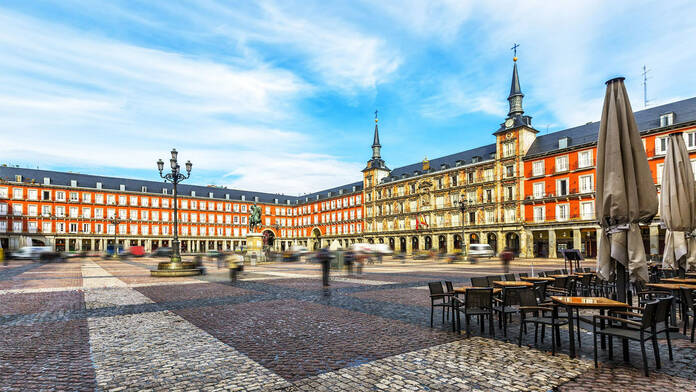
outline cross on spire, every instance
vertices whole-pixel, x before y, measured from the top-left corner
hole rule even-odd
[[[516,51],[517,49],[520,45],[516,43],[514,43],[513,47],[510,49],[514,51],[514,56],[515,62],[517,58]]]
[[[375,122],[378,122],[378,110],[375,110]]]

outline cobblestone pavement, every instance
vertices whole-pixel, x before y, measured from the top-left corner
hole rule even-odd
[[[673,335],[674,361],[668,361],[666,341],[659,342],[663,368],[657,371],[649,349],[650,377],[643,377],[639,346],[630,344],[630,363],[622,362],[619,348],[615,360],[609,360],[605,351],[600,350],[600,367],[595,370],[592,359],[592,337],[585,324],[577,359],[567,357],[567,328],[562,329],[563,344],[556,356],[551,356],[549,337],[535,345],[532,330],[527,335],[521,348],[517,346],[518,326],[514,319],[504,340],[496,322],[496,338],[480,333],[475,321],[471,339],[452,332],[450,322],[442,323],[437,309],[434,328],[430,328],[428,281],[451,280],[457,286],[469,284],[469,277],[502,273],[496,261],[475,264],[415,263],[391,263],[367,265],[362,276],[333,272],[329,289],[321,287],[319,266],[301,263],[271,264],[247,267],[237,282],[230,285],[226,270],[206,261],[207,276],[183,278],[152,278],[149,272],[158,259],[106,260],[91,258],[52,264],[21,262],[0,269],[0,391],[55,390],[212,390],[344,391],[528,391],[696,391],[696,346],[679,334]],[[529,266],[518,260],[511,266],[514,272],[529,272]],[[553,269],[562,267],[540,259],[535,268]]]

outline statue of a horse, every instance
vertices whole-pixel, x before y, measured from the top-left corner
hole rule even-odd
[[[255,232],[257,228],[259,228],[261,224],[261,208],[255,204],[250,207],[249,226],[249,231],[251,232]]]

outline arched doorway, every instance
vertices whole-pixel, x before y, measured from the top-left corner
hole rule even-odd
[[[373,238],[369,238],[368,241],[370,244],[374,244],[374,240]]]
[[[379,238],[379,242],[380,244],[384,244],[384,238]]]
[[[424,243],[425,245],[425,250],[429,250],[432,249],[432,237],[430,236],[426,236],[425,239]]]
[[[405,237],[400,237],[400,252],[406,252],[406,243],[407,245],[406,239]]]
[[[462,245],[461,236],[457,234],[455,234],[453,243],[454,249],[458,249],[460,250],[462,249]]]
[[[412,237],[412,251],[416,252],[417,251],[419,250],[419,242],[418,237]]]
[[[480,243],[480,240],[478,234],[472,233],[471,235],[470,233],[470,238],[469,242],[472,244],[476,244]]]
[[[439,235],[438,240],[438,249],[440,253],[446,253],[447,251],[446,239],[445,235]]]
[[[275,242],[275,234],[273,231],[269,230],[264,230],[262,234],[263,234],[263,246],[266,247],[272,248],[274,246]]]
[[[520,250],[520,242],[518,234],[513,232],[511,232],[506,234],[506,247],[510,249],[515,255],[518,255]]]
[[[488,233],[487,236],[487,243],[490,245],[494,252],[497,252],[497,237],[495,233]]]
[[[389,246],[392,251],[395,251],[395,239],[390,237],[389,240]]]

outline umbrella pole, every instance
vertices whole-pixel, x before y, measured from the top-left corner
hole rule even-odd
[[[627,293],[628,283],[626,267],[621,263],[617,261],[616,264],[616,282],[617,300],[621,302],[627,302]]]

